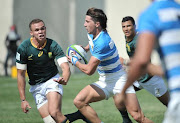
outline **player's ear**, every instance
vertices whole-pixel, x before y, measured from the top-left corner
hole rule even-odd
[[[30,30],[30,35],[33,36],[33,32],[31,31]]]
[[[100,26],[100,22],[96,22],[95,24],[97,28]]]

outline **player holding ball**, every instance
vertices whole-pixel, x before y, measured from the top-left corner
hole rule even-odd
[[[86,87],[82,89],[76,97],[75,96],[74,103],[75,105],[82,114],[93,123],[102,123],[94,109],[88,104],[99,101],[106,99],[106,100],[112,97],[116,98],[116,94],[120,93],[127,79],[127,77],[126,73],[123,69],[121,64],[119,60],[119,56],[118,51],[113,41],[109,35],[106,29],[107,25],[107,18],[104,12],[100,9],[94,8],[89,8],[86,14],[84,26],[86,29],[88,34],[89,44],[85,47],[83,48],[87,51],[91,50],[90,51],[92,56],[91,56],[89,61],[88,64],[83,64],[78,61],[78,58],[75,53],[72,57],[68,56],[68,61],[74,65],[87,75],[91,75],[95,73],[96,68],[99,74],[99,80],[96,82],[86,86]],[[152,123],[152,121],[145,117],[139,105],[135,92],[134,88],[131,86],[126,90],[127,97],[125,100],[125,104],[127,108],[128,111],[136,121],[141,123],[144,122]]]

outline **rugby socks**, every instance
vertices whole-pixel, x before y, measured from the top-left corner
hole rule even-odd
[[[70,122],[77,121],[75,120],[81,119],[87,123],[91,123],[88,119],[84,117],[80,111],[79,110],[73,113],[69,114],[67,114],[65,115]],[[65,123],[66,123],[66,122],[65,121]]]
[[[126,110],[123,111],[119,110],[119,112],[120,112],[123,119],[123,123],[132,123],[132,121],[130,119]]]

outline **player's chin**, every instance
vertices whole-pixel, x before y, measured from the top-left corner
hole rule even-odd
[[[40,41],[42,41],[46,40],[46,37],[42,36],[44,37],[38,37],[39,42]]]

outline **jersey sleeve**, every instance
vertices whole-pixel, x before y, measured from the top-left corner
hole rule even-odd
[[[57,42],[53,41],[52,45],[51,46],[51,50],[56,59],[56,60],[62,57],[65,57],[65,55],[61,47]]]
[[[20,47],[18,47],[16,55],[16,62],[22,64],[27,64],[27,56],[25,54],[25,47],[24,49],[21,45]]]
[[[104,43],[101,42],[94,47],[94,52],[93,56],[100,60],[106,59],[107,58],[112,55],[113,55],[114,51],[114,43],[112,40],[109,42],[103,41]]]
[[[156,9],[151,7],[148,9],[140,15],[138,22],[138,31],[139,33],[146,32],[151,32],[155,34],[156,35],[160,34],[159,33],[158,31],[159,31],[157,26],[158,24],[156,23],[160,21],[156,20],[159,19],[156,11],[149,11],[150,9],[154,9],[152,10]],[[149,16],[150,15],[152,16]]]
[[[16,68],[19,69],[26,70],[27,68],[27,56],[25,54],[25,48],[24,50],[22,46],[19,46],[16,53]]]

